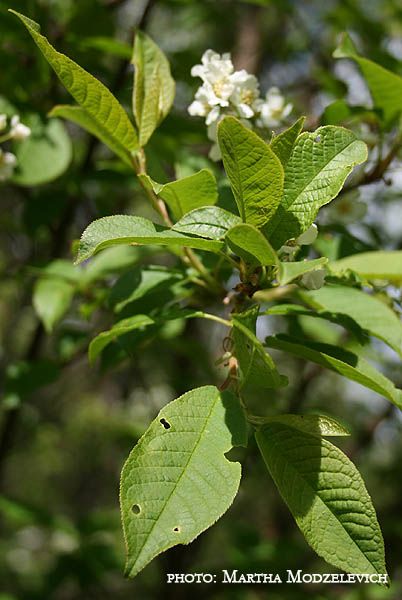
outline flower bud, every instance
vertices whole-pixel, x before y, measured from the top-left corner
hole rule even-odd
[[[29,137],[31,133],[31,129],[25,125],[20,122],[20,118],[18,115],[14,115],[11,119],[10,136],[15,140],[21,141]]]
[[[306,273],[302,276],[300,281],[302,286],[309,290],[316,290],[323,287],[327,273],[326,269],[317,269]]]

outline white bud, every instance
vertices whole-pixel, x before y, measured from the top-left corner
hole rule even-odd
[[[313,223],[308,229],[299,236],[296,239],[296,243],[299,245],[309,245],[313,243],[316,239],[318,234],[318,230],[316,225]]]
[[[20,118],[18,115],[14,115],[11,119],[10,136],[15,140],[20,141],[24,140],[31,135],[31,129],[25,125],[20,122]]]
[[[327,273],[326,269],[318,269],[305,273],[301,278],[301,283],[306,289],[311,290],[316,290],[323,287]]]
[[[9,152],[3,152],[0,148],[0,181],[4,181],[10,178],[12,175],[17,162],[15,155]]]
[[[6,114],[0,114],[0,131],[2,131],[6,128],[7,122],[7,118]]]

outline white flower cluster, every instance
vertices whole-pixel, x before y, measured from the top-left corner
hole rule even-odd
[[[292,105],[287,103],[277,87],[273,87],[268,90],[264,99],[260,97],[259,83],[256,77],[245,70],[235,71],[229,53],[220,55],[212,50],[208,50],[202,55],[201,64],[193,66],[191,72],[192,76],[201,78],[203,82],[195,94],[195,99],[188,109],[190,115],[205,117],[209,139],[214,142],[209,155],[212,160],[217,160],[221,158],[219,147],[217,143],[217,125],[222,118],[227,115],[237,116],[247,127],[251,128],[250,119],[255,118],[255,124],[261,128],[267,128],[278,127],[283,119],[292,111]]]
[[[31,133],[30,128],[20,122],[20,118],[17,114],[11,117],[9,131],[6,133],[1,134],[7,127],[7,116],[4,114],[0,114],[0,142],[5,142],[12,139],[17,141],[21,141],[27,138]],[[11,177],[17,164],[16,156],[10,152],[4,152],[0,146],[0,181],[5,181]]]

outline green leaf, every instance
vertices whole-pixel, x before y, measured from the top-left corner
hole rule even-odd
[[[53,277],[45,277],[37,281],[34,288],[33,297],[33,305],[36,312],[43,323],[48,334],[53,330],[54,326],[62,317],[70,306],[74,294],[75,286],[67,280]]]
[[[315,551],[329,563],[347,572],[370,574],[386,574],[383,539],[372,502],[359,473],[351,461],[336,447],[326,440],[304,432],[287,424],[276,422],[272,422],[262,426],[256,433],[256,440],[268,469],[281,495],[288,506],[307,541]]]
[[[350,269],[366,279],[380,279],[389,280],[397,284],[402,283],[402,251],[371,251],[369,252],[364,252],[349,256],[331,263],[329,266],[331,273],[341,274],[345,270]]]
[[[402,391],[395,387],[391,381],[375,369],[373,366],[358,355],[337,346],[327,344],[303,341],[293,338],[289,336],[280,334],[266,338],[266,345],[271,348],[281,350],[310,361],[339,374],[368,388],[376,392],[389,400],[399,408],[402,409]]]
[[[121,336],[136,330],[142,330],[147,327],[155,325],[158,326],[162,325],[169,321],[180,319],[197,318],[197,317],[212,320],[218,320],[214,316],[202,311],[198,311],[182,308],[172,307],[167,311],[154,317],[143,314],[137,314],[131,317],[123,319],[114,324],[111,329],[102,332],[93,339],[89,347],[89,357],[91,365],[93,365],[100,352],[111,342]],[[230,326],[229,320],[226,326]]]
[[[228,230],[241,222],[240,217],[228,211],[216,206],[206,206],[204,207],[195,209],[183,216],[173,227],[174,230],[198,236],[219,240],[224,238]]]
[[[127,150],[116,137],[114,133],[112,133],[107,129],[100,128],[96,120],[86,110],[79,106],[67,105],[57,105],[48,114],[49,117],[61,117],[72,121],[99,139],[112,150],[127,164],[132,166],[132,162],[130,154]]]
[[[400,319],[390,308],[374,296],[355,288],[329,284],[320,289],[307,292],[298,292],[304,301],[315,308],[327,310],[331,312],[341,313],[349,316],[363,329],[367,330],[370,334],[381,339],[392,348],[401,356],[402,332],[402,325]]]
[[[142,267],[137,267],[129,271],[120,277],[112,289],[109,299],[109,305],[113,308],[114,312],[118,313],[129,304],[138,300],[149,294],[154,294],[160,298],[160,294],[167,289],[184,280],[184,273],[165,267],[152,265],[147,268]]]
[[[365,58],[360,57],[350,37],[344,32],[340,43],[332,55],[336,58],[351,58],[358,64],[367,83],[373,100],[374,106],[382,111],[384,120],[386,126],[390,126],[402,109],[401,101],[402,91],[402,78],[372,61]]]
[[[280,262],[279,267],[278,282],[279,280],[280,285],[285,285],[303,274],[315,269],[318,266],[326,264],[328,262],[328,258],[323,257],[316,259],[312,260],[308,260],[297,262]]]
[[[237,492],[241,476],[241,467],[239,463],[229,461],[225,455],[233,446],[246,445],[247,441],[246,419],[237,400],[232,394],[225,392],[221,393],[213,386],[205,386],[188,392],[163,408],[133,450],[123,468],[121,479],[120,496],[123,526],[127,550],[126,576],[133,577],[160,553],[178,544],[188,544],[220,518],[231,505]]]
[[[205,168],[197,173],[164,185],[156,183],[147,175],[138,175],[145,186],[153,190],[160,198],[166,202],[175,220],[178,220],[191,211],[201,207],[214,205],[218,198],[218,193],[216,180],[212,172]]]
[[[103,141],[113,138],[113,146],[121,148],[121,153],[130,153],[138,148],[138,144],[136,132],[124,109],[110,91],[98,80],[69,58],[55,50],[44,36],[40,34],[40,26],[32,20],[17,12],[10,9],[23,23],[46,59],[54,70],[62,83],[82,108],[88,113],[89,117],[86,122],[91,124],[91,133],[95,133],[95,126],[97,130],[97,135]],[[81,121],[85,120],[81,117]]]
[[[283,197],[276,213],[262,231],[270,240],[274,248],[278,248],[289,239],[295,238],[307,229],[313,222],[320,207],[328,203],[337,196],[345,180],[352,170],[354,165],[361,163],[367,158],[367,148],[365,143],[357,139],[354,133],[343,128],[332,126],[319,127],[315,132],[304,132],[297,139],[285,170]]]
[[[144,255],[145,247],[121,246],[113,246],[106,249],[101,253],[92,258],[85,266],[81,275],[81,282],[87,285],[93,282],[107,278],[115,278],[118,274],[132,266]]]
[[[283,168],[278,158],[265,142],[257,135],[232,117],[225,117],[218,126],[218,138],[224,165],[238,208],[242,221],[247,222],[260,228],[264,226],[274,214],[280,202],[283,188]]]
[[[140,217],[125,215],[116,215],[99,219],[91,223],[83,233],[80,242],[78,255],[75,264],[82,262],[100,250],[113,245],[126,244],[152,244],[170,246],[180,246],[218,252],[222,246],[222,242],[187,236],[168,228],[157,225],[146,219]]]
[[[284,316],[305,316],[315,318],[323,319],[342,326],[348,331],[353,334],[360,344],[364,345],[368,343],[370,338],[366,330],[361,328],[355,320],[346,314],[326,311],[327,310],[319,310],[316,312],[300,305],[290,304],[278,304],[269,308],[262,314]],[[258,293],[253,296],[258,300]],[[319,326],[322,330],[322,325]]]
[[[173,102],[175,93],[175,83],[171,75],[169,63],[165,55],[152,40],[142,31],[136,30],[132,62],[135,68],[135,74],[133,100],[133,110],[139,131],[139,144],[142,148],[147,142],[156,128],[168,113]]]
[[[281,423],[285,425],[320,438],[323,436],[349,436],[350,434],[345,428],[334,419],[325,415],[310,414],[308,415],[283,414],[269,417],[254,417],[252,422],[259,422],[260,426],[266,423]]]
[[[65,172],[71,162],[72,154],[72,144],[63,124],[60,120],[52,120],[46,123],[42,122],[38,115],[32,114],[24,118],[24,123],[31,128],[31,135],[23,141],[13,143],[13,153],[17,156],[18,166],[11,179],[14,183],[24,186],[31,186],[40,185],[52,181]]]
[[[274,265],[278,264],[278,258],[268,241],[258,229],[252,225],[245,223],[241,223],[231,228],[227,233],[225,239],[233,252],[242,258],[248,263],[262,265]]]
[[[255,335],[259,306],[256,305],[244,313],[232,315],[233,327],[233,339],[234,343],[233,354],[236,358],[239,365],[241,377],[239,388],[241,390],[247,383],[254,387],[265,388],[274,388],[287,385],[287,378],[279,374],[271,357],[266,351],[261,341]]]
[[[290,127],[281,133],[272,140],[269,146],[279,158],[284,169],[290,157],[297,138],[302,130],[305,119],[305,117],[301,117]]]

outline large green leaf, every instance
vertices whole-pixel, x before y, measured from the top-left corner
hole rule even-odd
[[[350,269],[367,279],[380,279],[389,280],[397,284],[402,282],[402,251],[372,251],[368,252],[364,252],[352,255],[334,262],[330,263],[329,267],[332,273],[341,273],[346,270]]]
[[[256,433],[257,442],[268,469],[278,488],[306,539],[313,549],[329,563],[347,572],[362,574],[386,574],[383,539],[372,502],[359,473],[351,461],[339,449],[329,442],[315,435],[311,435],[291,426],[290,423],[270,422],[262,426]]]
[[[402,94],[402,78],[372,61],[368,59],[360,57],[350,37],[345,33],[342,37],[340,44],[333,53],[334,58],[349,58],[354,60],[359,66],[368,85],[373,100],[374,106],[382,111],[386,126],[391,125],[396,117],[401,112],[402,108],[401,100]]]
[[[138,175],[145,186],[153,190],[160,198],[166,202],[175,220],[181,219],[186,214],[193,210],[201,207],[214,205],[218,198],[218,193],[216,180],[212,172],[206,169],[202,170],[194,174],[167,184],[160,184],[154,181],[147,175]]]
[[[69,58],[55,50],[44,36],[40,34],[40,26],[32,20],[17,12],[10,9],[24,24],[37,45],[61,81],[77,102],[90,115],[86,122],[91,124],[89,130],[97,135],[102,141],[113,139],[113,149],[120,148],[119,155],[128,153],[138,148],[138,144],[136,132],[124,109],[110,91],[98,80]],[[84,118],[81,116],[81,125]]]
[[[237,359],[239,366],[241,378],[239,384],[239,390],[248,384],[254,387],[265,388],[275,388],[287,385],[287,378],[280,375],[276,368],[275,364],[271,357],[266,351],[262,343],[256,336],[256,323],[260,306],[256,305],[244,313],[238,314],[232,316],[233,326],[233,341],[234,343],[233,354]]]
[[[224,455],[234,446],[247,445],[247,433],[245,417],[237,400],[232,394],[225,392],[221,393],[213,386],[205,386],[188,392],[163,408],[133,450],[123,468],[121,479],[120,497],[123,525],[127,549],[126,576],[133,577],[157,555],[176,544],[188,544],[223,515],[232,503],[237,492],[241,476],[241,467],[239,463],[229,461]]]
[[[313,307],[347,315],[353,319],[361,328],[366,330],[372,335],[381,339],[402,356],[401,350],[402,338],[402,324],[400,319],[389,307],[374,296],[355,288],[330,284],[318,290],[298,292],[302,298]]]
[[[301,132],[306,117],[301,117],[290,127],[281,133],[271,141],[270,146],[281,162],[284,169],[290,157],[297,138]]]
[[[263,232],[270,240],[274,248],[278,248],[289,239],[295,238],[307,229],[313,222],[320,207],[328,203],[337,196],[342,187],[345,180],[352,170],[354,165],[361,163],[367,158],[367,148],[365,143],[357,139],[354,133],[341,127],[325,126],[318,129],[314,132],[304,132],[297,138],[285,169],[285,176],[282,200],[274,216],[264,228]]]
[[[33,305],[36,312],[42,321],[47,332],[49,333],[53,330],[54,326],[62,317],[70,306],[75,287],[71,282],[66,279],[51,277],[45,277],[38,280],[35,285],[33,295]]]
[[[284,285],[306,273],[317,268],[319,266],[325,265],[328,261],[327,257],[322,257],[317,259],[311,260],[307,260],[295,262],[280,262],[279,267],[278,280],[280,285]]]
[[[266,224],[275,212],[281,199],[283,187],[283,168],[277,156],[261,138],[233,117],[225,117],[218,126],[218,137],[224,165],[242,220],[260,228]]]
[[[402,409],[402,391],[395,387],[391,381],[379,372],[369,363],[358,355],[339,347],[328,344],[302,341],[283,334],[275,336],[268,337],[265,342],[268,347],[284,351],[315,363],[337,373],[370,389],[376,392],[389,400],[399,408]]]
[[[220,240],[224,238],[228,230],[241,222],[240,217],[228,211],[216,206],[206,206],[204,207],[195,209],[183,216],[173,227],[174,230],[202,237]]]
[[[71,120],[86,130],[93,135],[99,138],[103,143],[109,147],[127,164],[131,166],[132,162],[130,154],[127,150],[116,137],[114,133],[111,133],[107,128],[100,128],[96,120],[86,110],[79,106],[67,105],[56,105],[49,113],[49,117],[60,117]]]
[[[76,264],[78,264],[100,250],[113,245],[126,244],[150,244],[170,246],[180,246],[217,252],[223,246],[222,242],[187,236],[168,228],[157,225],[146,219],[139,217],[127,215],[116,215],[99,219],[91,223],[82,234]]]
[[[173,102],[175,91],[175,83],[171,75],[169,63],[166,57],[150,37],[137,29],[135,37],[133,56],[132,61],[135,67],[135,74],[133,98],[133,110],[139,131],[139,143],[141,148],[145,145],[158,125],[167,115]]]
[[[227,233],[225,239],[231,249],[234,253],[242,258],[248,263],[262,265],[274,265],[278,264],[278,259],[276,253],[262,233],[255,227],[247,223],[241,223],[231,228]]]
[[[55,179],[65,172],[71,162],[72,154],[72,144],[63,124],[60,120],[56,119],[45,123],[36,115],[32,114],[24,118],[24,123],[31,128],[31,135],[23,141],[19,141],[13,144],[13,151],[17,158],[18,166],[11,180],[19,185],[28,186],[40,185]]]

